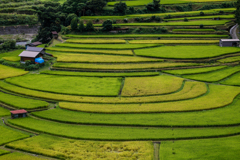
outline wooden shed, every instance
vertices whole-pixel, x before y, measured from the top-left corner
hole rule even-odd
[[[239,46],[239,42],[240,40],[238,39],[220,39],[219,44],[220,47],[238,47]]]
[[[42,42],[40,42],[36,41],[38,42],[34,42],[32,43],[26,44],[26,48],[27,46],[34,47],[35,47],[42,44]]]
[[[24,117],[27,117],[27,111],[23,109],[22,110],[18,110],[10,111],[11,113],[11,117],[12,119]]]
[[[31,60],[29,61],[35,62],[35,58],[37,58],[41,57],[42,59],[43,54],[39,52],[25,51],[24,51],[19,55],[21,58],[21,60],[19,61],[24,62],[27,60]]]
[[[52,31],[53,38],[56,39],[58,38],[58,33],[56,31]]]

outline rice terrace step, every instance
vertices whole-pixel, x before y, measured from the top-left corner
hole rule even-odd
[[[0,2],[0,22],[1,28],[11,35],[0,35],[0,160],[58,160],[196,160],[240,160],[240,153],[240,46],[239,41],[235,36],[240,37],[238,24],[240,24],[240,0],[131,0],[125,1],[89,0],[59,0],[55,1],[45,0],[5,0]],[[30,38],[18,29],[24,27],[30,30],[39,29]],[[19,55],[29,49],[33,49],[32,53],[37,56],[27,55],[20,59]],[[16,46],[16,42],[25,42],[26,46]],[[44,59],[44,63],[38,63],[35,59]],[[18,31],[13,33],[7,28],[13,28]],[[19,114],[19,110],[24,111],[24,117]],[[221,44],[222,40],[228,44]]]

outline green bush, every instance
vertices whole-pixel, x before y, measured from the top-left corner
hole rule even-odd
[[[155,18],[156,23],[157,22],[161,22],[162,21],[161,17],[157,16]]]
[[[87,31],[94,31],[94,28],[93,23],[90,19],[87,23],[86,28]]]
[[[78,26],[78,19],[79,18],[75,17],[71,20],[71,27],[72,31],[76,30]]]
[[[188,22],[188,19],[186,18],[183,19],[185,20],[183,21]]]
[[[107,19],[109,20],[104,21],[102,25],[103,28],[101,29],[104,31],[111,31],[112,29],[112,24],[113,24],[112,20],[111,20]]]
[[[127,23],[128,23],[128,18],[124,18],[124,22]]]
[[[204,16],[204,12],[200,12],[200,16]]]

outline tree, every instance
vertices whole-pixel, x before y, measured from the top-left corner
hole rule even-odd
[[[79,16],[80,16],[82,11],[86,6],[86,4],[85,4],[87,0],[67,0],[67,1],[63,3],[62,7],[62,11],[65,13],[69,13],[67,14],[73,13]]]
[[[78,19],[79,18],[75,17],[71,20],[71,27],[72,31],[76,30],[78,26]]]
[[[236,21],[240,26],[240,0],[238,0],[236,3],[236,10],[235,15]]]
[[[113,24],[112,20],[111,20],[107,19],[109,20],[104,21],[102,25],[103,28],[101,29],[104,31],[111,31],[112,29],[112,24]]]
[[[77,18],[77,15],[73,13],[71,14],[69,14],[66,19],[66,23],[65,21],[66,26],[70,25],[72,20],[75,18]]]
[[[84,25],[83,21],[80,20],[80,22],[78,30],[81,32],[83,32],[85,28]]]
[[[153,0],[153,2],[148,3],[146,6],[147,10],[150,11],[155,11],[160,10],[160,0]]]
[[[115,4],[114,7],[114,12],[119,13],[122,15],[124,15],[126,13],[127,7],[126,3],[122,3],[120,0],[120,2]]]
[[[87,22],[86,30],[89,31],[94,31],[94,29],[93,22],[91,20]]]
[[[106,3],[107,4],[105,0],[88,0],[86,3],[86,10],[90,10],[94,13],[102,10],[105,5],[106,7]]]

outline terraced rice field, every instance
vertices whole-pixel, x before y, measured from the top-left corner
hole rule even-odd
[[[186,12],[160,13],[119,16],[97,16],[100,22],[107,17],[108,19],[129,18],[130,22],[121,25],[132,25],[130,30],[135,30],[139,25],[157,27],[161,25],[166,25],[169,32],[165,34],[117,34],[75,35],[71,33],[63,36],[64,42],[46,47],[46,52],[53,54],[55,59],[53,64],[36,71],[29,72],[4,65],[0,65],[0,115],[1,119],[0,126],[0,160],[39,159],[70,159],[74,160],[87,159],[131,159],[148,160],[167,159],[171,160],[186,159],[234,159],[239,160],[240,108],[240,85],[239,81],[240,75],[239,57],[240,49],[236,47],[218,47],[219,38],[229,38],[226,28],[231,24],[225,22],[232,21],[234,8],[221,8],[203,11],[206,16],[199,16],[200,11]],[[180,22],[146,23],[132,23],[131,18],[158,16],[164,17],[169,14],[173,15],[171,20]],[[10,109],[23,109],[28,110],[28,117],[15,119],[10,119]],[[21,50],[0,54],[0,59],[7,61],[19,61],[18,55]],[[218,21],[206,20],[216,16],[227,19]],[[188,22],[182,22],[184,16],[192,20]],[[127,1],[127,3],[137,3],[144,0]],[[93,19],[94,16],[84,17],[80,19]],[[224,11],[225,15],[219,15],[220,10]],[[204,24],[204,29],[199,28],[199,24]],[[174,3],[183,3],[183,0],[178,0]],[[192,26],[179,26],[188,24]]]

